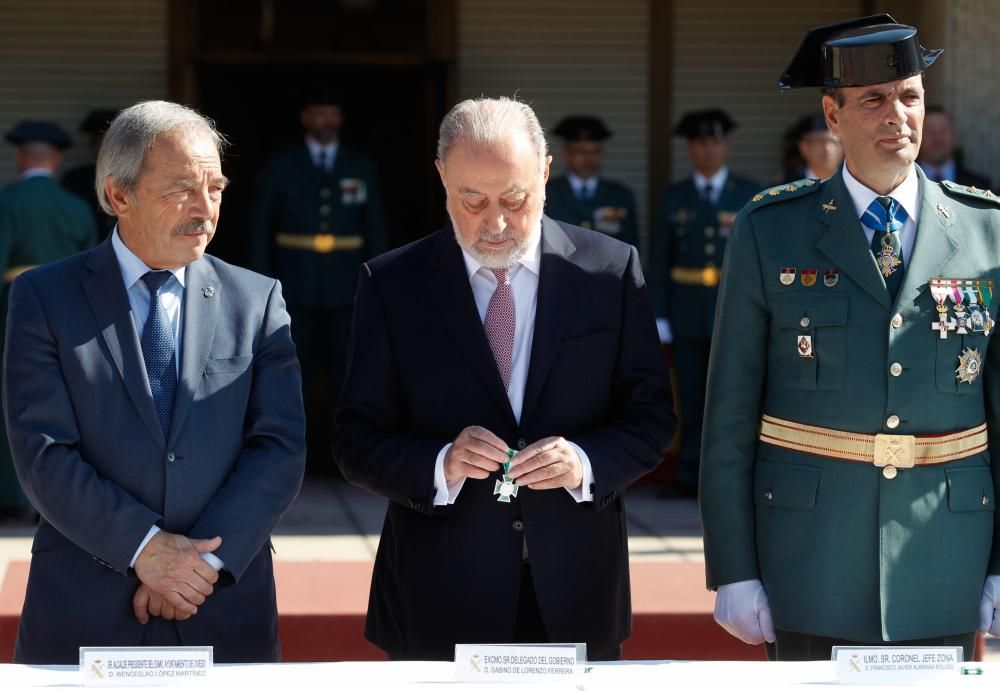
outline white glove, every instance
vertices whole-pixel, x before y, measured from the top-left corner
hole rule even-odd
[[[760,580],[747,580],[720,586],[717,593],[714,615],[716,622],[734,636],[751,645],[758,645],[766,641],[772,643],[776,640],[767,596]]]
[[[668,344],[672,342],[672,333],[669,321],[664,318],[656,318],[656,324],[659,337],[662,344]]]
[[[980,607],[980,622],[978,630],[983,633],[987,633],[1000,638],[1000,576],[987,576],[984,586]]]

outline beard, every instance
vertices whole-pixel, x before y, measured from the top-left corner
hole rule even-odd
[[[460,247],[484,267],[488,269],[499,269],[511,267],[525,256],[531,243],[540,232],[541,224],[541,213],[537,214],[537,218],[533,218],[529,226],[533,230],[520,240],[514,233],[510,226],[500,233],[494,234],[483,228],[474,239],[469,240],[458,231],[459,226],[450,210],[448,210],[456,240]],[[508,248],[501,251],[485,251],[476,245],[479,241],[485,241],[498,242],[511,239],[512,243]]]

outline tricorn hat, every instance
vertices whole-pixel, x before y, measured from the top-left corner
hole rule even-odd
[[[778,83],[781,90],[809,87],[833,88],[851,86],[862,86],[899,80],[923,73],[943,51],[926,49],[917,42],[917,28],[897,23],[889,14],[880,14],[821,26],[809,30],[792,60],[781,76]]]
[[[18,146],[32,142],[41,142],[49,144],[61,150],[68,148],[71,144],[71,140],[68,134],[56,123],[47,121],[40,121],[26,120],[20,122],[12,129],[7,132],[5,136],[6,140],[13,145]]]
[[[693,111],[684,114],[674,130],[675,135],[684,137],[690,140],[708,136],[724,136],[738,125],[722,109],[707,109],[709,110]]]
[[[553,134],[568,141],[602,141],[611,137],[612,133],[598,117],[585,115],[572,115],[561,120],[552,131]]]

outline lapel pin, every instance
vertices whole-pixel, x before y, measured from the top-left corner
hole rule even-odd
[[[936,209],[938,213],[946,218],[950,218],[950,208],[942,204],[937,204]]]
[[[213,297],[215,293],[215,288],[211,286],[203,288],[203,293],[204,297],[209,298]]]
[[[825,213],[829,213],[836,210],[837,208],[834,202],[834,199],[832,199],[827,202],[822,204],[821,207]]]

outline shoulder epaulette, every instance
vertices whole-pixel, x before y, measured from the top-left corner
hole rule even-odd
[[[973,186],[966,186],[947,180],[940,182],[941,187],[948,192],[961,197],[969,197],[980,200],[990,202],[996,205],[1000,206],[1000,196],[987,189],[980,189]]]
[[[747,206],[747,211],[750,212],[776,202],[801,196],[819,190],[818,181],[811,179],[802,179],[794,182],[782,184],[765,189],[754,196]]]

